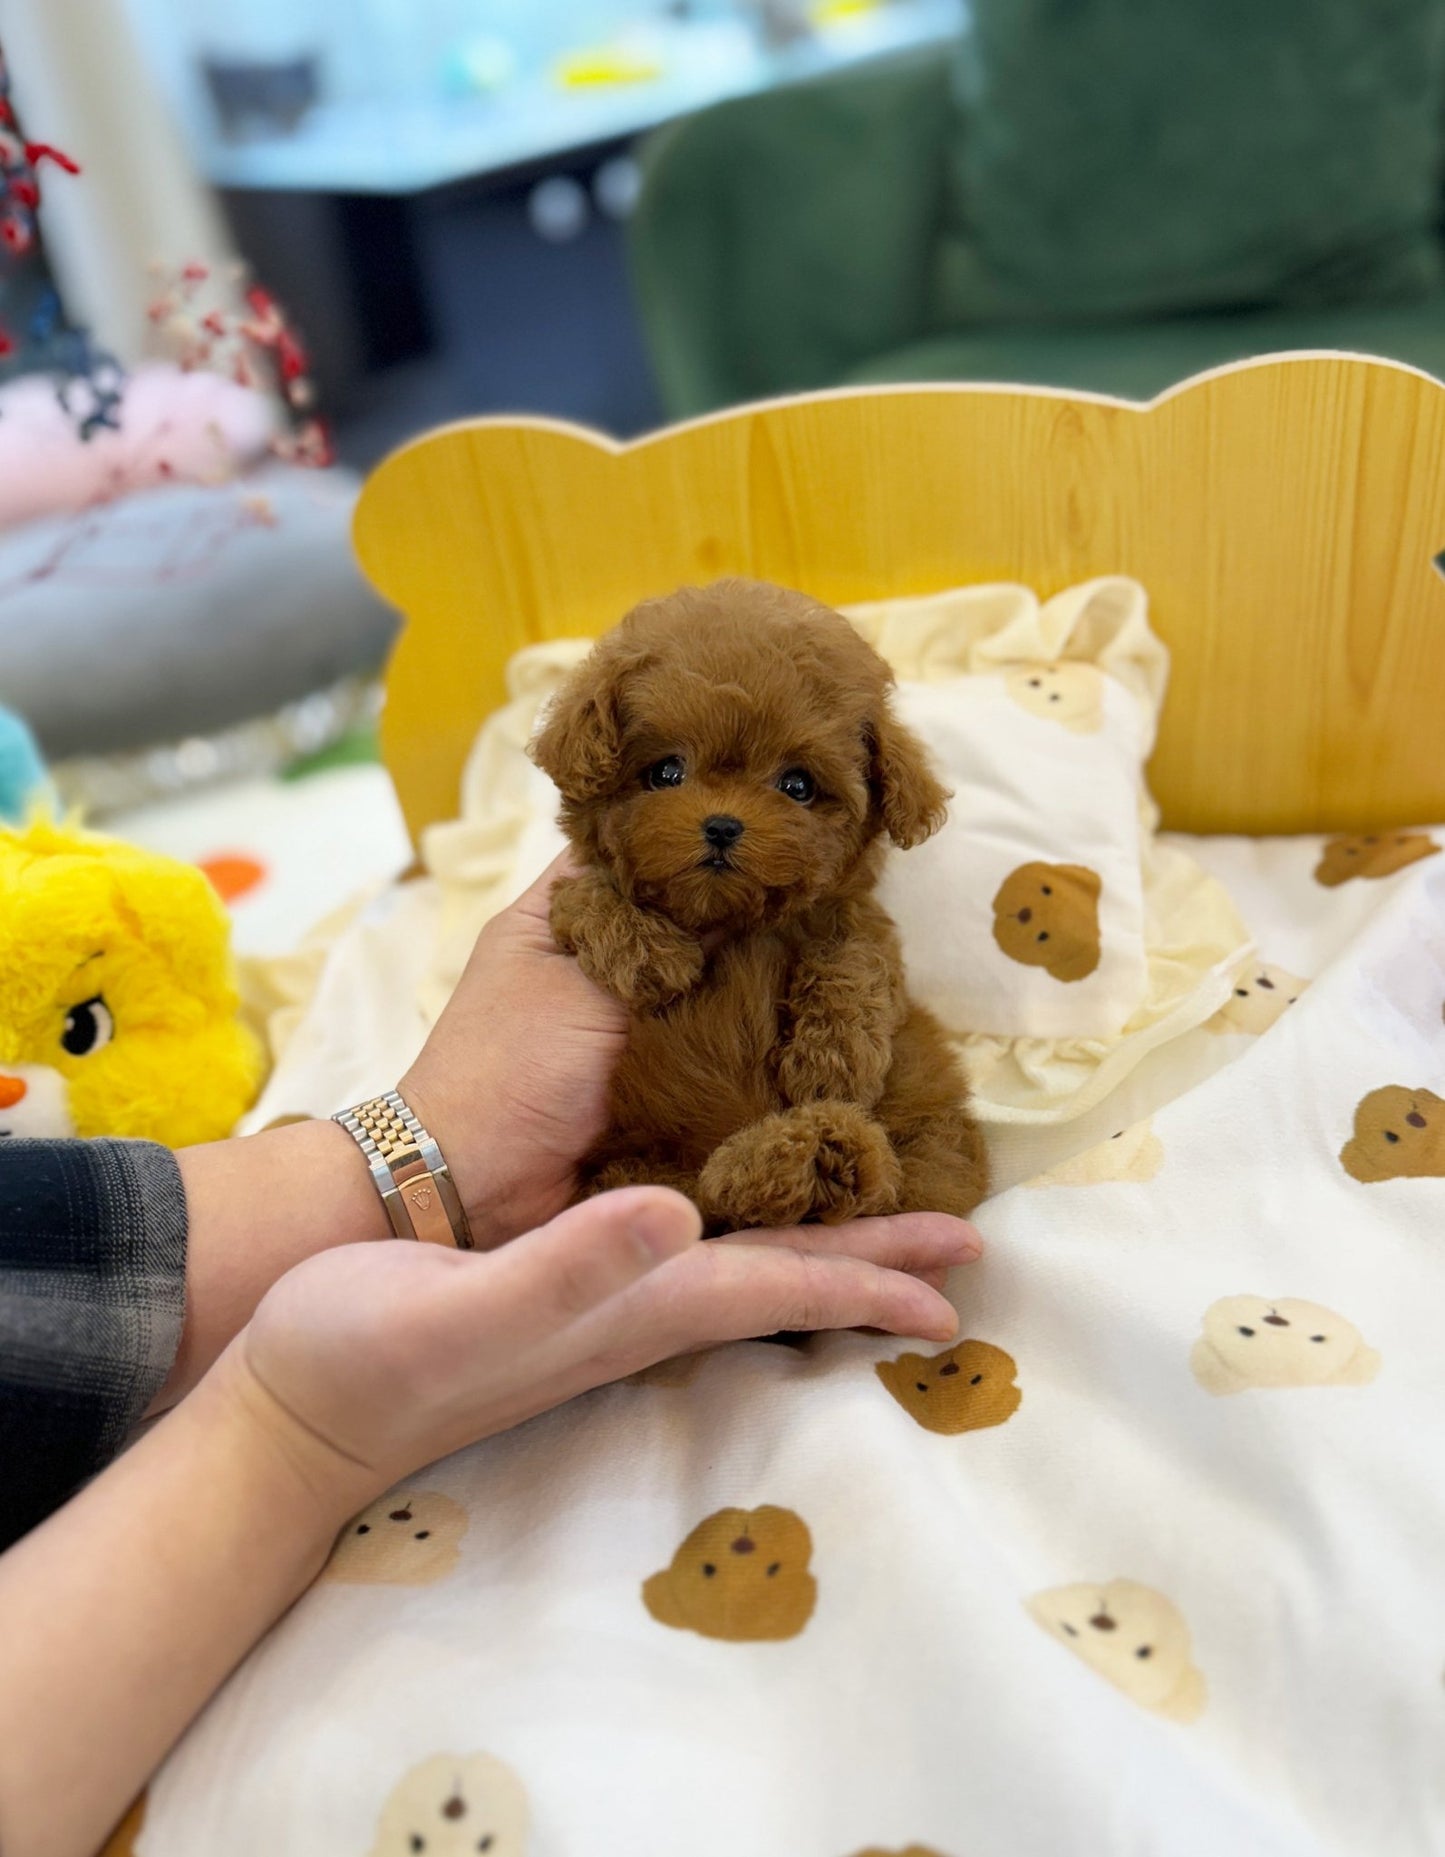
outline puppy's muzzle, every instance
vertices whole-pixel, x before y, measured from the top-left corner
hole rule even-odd
[[[742,820],[730,815],[711,815],[703,821],[701,830],[707,849],[702,860],[705,866],[718,871],[731,868],[731,852],[745,830]]]

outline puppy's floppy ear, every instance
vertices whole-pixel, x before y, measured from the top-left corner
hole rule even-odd
[[[578,803],[598,798],[614,784],[619,774],[623,744],[622,690],[628,675],[641,661],[640,654],[609,635],[601,641],[565,681],[544,716],[543,725],[528,749],[534,761],[552,778],[565,799]]]
[[[913,848],[934,834],[943,823],[950,795],[933,773],[926,748],[916,735],[895,717],[885,695],[867,731],[870,760],[869,780],[878,819],[894,844],[901,848]]]

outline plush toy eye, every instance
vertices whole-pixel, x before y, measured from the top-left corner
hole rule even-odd
[[[655,790],[680,786],[685,778],[685,764],[679,756],[669,756],[651,765],[644,771],[643,780],[646,787]]]
[[[97,996],[76,1006],[67,1013],[61,1039],[64,1050],[72,1056],[82,1057],[92,1054],[110,1043],[114,1035],[114,1023],[110,1011],[102,997]]]
[[[810,802],[816,795],[816,785],[811,775],[802,767],[794,767],[786,770],[780,775],[776,783],[777,789],[791,799],[802,804]]]

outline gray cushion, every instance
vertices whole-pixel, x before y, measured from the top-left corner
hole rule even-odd
[[[358,486],[351,474],[273,464],[224,486],[177,486],[137,494],[78,516],[46,519],[0,534],[0,698],[27,718],[51,758],[112,752],[209,732],[264,714],[350,674],[379,667],[395,630],[395,615],[368,590],[351,555],[350,521]]]

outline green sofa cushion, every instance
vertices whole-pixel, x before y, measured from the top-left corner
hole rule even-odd
[[[931,308],[934,329],[1023,320],[1051,322],[1399,298],[1428,292],[1442,275],[1436,238],[1445,82],[1445,9],[1435,0],[986,0],[971,0],[971,25],[957,48],[947,230],[937,252]]]
[[[1445,296],[1444,292],[1420,303],[1307,312],[1178,317],[1140,325],[1100,325],[1052,329],[985,329],[922,340],[880,354],[848,372],[849,384],[937,380],[1009,381],[1088,390],[1134,399],[1148,399],[1192,374],[1223,363],[1270,352],[1324,348],[1376,354],[1406,362],[1445,379]]]
[[[930,264],[943,209],[943,157],[949,113],[949,59],[931,47],[922,53],[872,62],[841,74],[727,102],[679,120],[650,139],[642,151],[643,189],[628,232],[632,275],[652,359],[669,417],[682,417],[732,401],[834,383],[848,367],[923,330]]]

